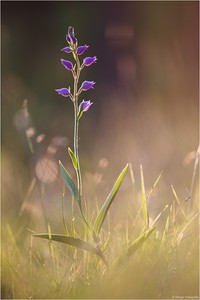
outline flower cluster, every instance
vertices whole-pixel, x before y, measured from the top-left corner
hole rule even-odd
[[[74,29],[70,26],[69,28],[68,26],[68,34],[66,35],[66,39],[68,43],[68,46],[61,49],[61,51],[65,52],[66,53],[72,53],[75,62],[74,66],[71,61],[63,59],[61,59],[61,64],[69,71],[71,71],[74,78],[74,92],[72,95],[70,87],[69,88],[63,87],[65,88],[56,89],[55,91],[60,95],[67,97],[69,96],[72,101],[78,103],[78,98],[82,91],[86,91],[90,89],[94,88],[95,82],[93,81],[86,81],[82,82],[82,83],[78,89],[78,82],[80,74],[80,73],[84,67],[86,67],[90,66],[95,63],[96,63],[97,59],[96,56],[92,57],[87,57],[83,59],[82,64],[81,64],[79,60],[79,56],[83,54],[89,47],[88,45],[78,46],[78,42],[76,38],[74,33]],[[83,100],[80,104],[78,113],[77,117],[78,117],[82,116],[83,112],[87,111],[93,103],[89,101],[85,101]]]

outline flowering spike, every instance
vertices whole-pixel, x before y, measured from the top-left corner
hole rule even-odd
[[[67,53],[70,53],[71,51],[70,47],[65,47],[60,50],[63,51]]]
[[[55,91],[59,94],[65,97],[68,97],[70,94],[70,90],[66,88],[62,88],[60,89],[56,89]]]
[[[77,55],[81,55],[90,47],[86,45],[82,46],[79,46],[76,51]]]
[[[93,88],[93,87],[95,83],[94,81],[84,81],[81,86],[81,90],[85,91],[90,89]]]
[[[88,66],[93,65],[91,64],[96,63],[97,59],[95,55],[94,57],[86,57],[83,61],[83,65]]]
[[[72,70],[73,68],[73,64],[69,61],[62,59],[61,58],[61,62],[66,69],[68,70]]]

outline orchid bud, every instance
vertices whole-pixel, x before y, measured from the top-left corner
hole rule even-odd
[[[66,39],[68,43],[72,43],[71,42],[69,35],[66,35]]]
[[[81,55],[90,47],[86,45],[82,46],[79,46],[76,51],[77,55]]]
[[[79,111],[83,110],[81,111],[86,112],[88,109],[89,111],[89,109],[93,103],[94,102],[90,102],[90,100],[88,101],[84,101],[84,100],[80,103],[79,107]]]
[[[68,36],[67,34],[66,38],[69,43],[76,44],[77,43],[77,39],[75,38],[74,31],[73,27],[69,26],[68,29]]]
[[[95,83],[94,81],[84,81],[81,86],[81,90],[85,91],[90,89],[93,88],[93,87]]]
[[[94,102],[90,102],[90,100],[88,101],[84,101],[84,100],[80,103],[79,108],[79,110],[77,118],[78,118],[79,121],[83,113],[84,112],[88,111],[91,106],[93,103]]]
[[[97,59],[95,55],[94,57],[86,57],[83,61],[83,65],[88,66],[93,65],[91,64],[96,63]]]
[[[60,88],[62,89],[56,89],[55,91],[60,95],[65,96],[63,97],[67,97],[71,94],[70,93],[69,89],[65,88]]]
[[[72,70],[73,68],[73,64],[69,61],[62,59],[61,58],[61,62],[66,69],[68,70]]]
[[[61,51],[63,51],[67,53],[70,53],[71,52],[71,48],[69,47],[64,47],[66,48],[62,48]]]

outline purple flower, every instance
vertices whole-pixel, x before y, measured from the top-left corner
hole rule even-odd
[[[84,100],[80,103],[79,107],[79,111],[80,111],[86,112],[88,109],[89,111],[89,109],[93,103],[94,102],[90,102],[90,100],[88,101],[84,101]]]
[[[95,83],[94,81],[84,81],[81,86],[81,89],[84,91],[89,90],[89,89],[93,88],[93,87]]]
[[[61,51],[63,51],[67,53],[70,53],[71,51],[70,47],[64,47],[66,48],[62,48]]]
[[[97,60],[96,56],[92,57],[86,57],[83,61],[83,63],[85,66],[89,66],[96,62]]]
[[[71,94],[70,93],[69,89],[65,88],[60,88],[62,89],[56,89],[55,91],[59,94],[65,97],[67,97]]]
[[[90,47],[86,45],[83,46],[79,46],[76,51],[76,53],[79,55],[81,55]]]
[[[69,61],[62,59],[61,58],[61,62],[66,69],[68,70],[72,70],[73,68],[73,64]]]
[[[75,38],[74,31],[73,27],[69,26],[68,29],[68,36],[67,34],[66,38],[68,42],[69,43],[76,44],[77,43],[77,39]]]
[[[80,103],[79,107],[78,116],[77,114],[77,118],[79,121],[82,116],[84,111],[85,112],[88,111],[91,106],[93,103],[89,101],[84,101],[84,100]]]

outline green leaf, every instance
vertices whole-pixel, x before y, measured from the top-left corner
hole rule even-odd
[[[78,162],[76,157],[74,153],[70,148],[69,146],[68,148],[68,152],[72,161],[72,163],[74,167],[75,170],[79,169],[78,168]]]
[[[61,162],[60,160],[59,163],[61,171],[62,176],[66,184],[70,190],[72,194],[77,201],[79,200],[79,194],[77,189],[71,177]]]
[[[74,247],[82,249],[97,255],[103,259],[103,260],[105,259],[101,251],[92,245],[85,241],[78,238],[77,238],[70,236],[59,234],[54,234],[43,233],[39,234],[33,234],[33,237],[36,237],[58,242],[67,244]]]
[[[103,223],[109,209],[120,187],[126,173],[128,169],[128,163],[125,168],[122,171],[116,181],[113,187],[104,204],[99,212],[97,217],[94,223],[94,239],[98,236]]]
[[[83,114],[83,110],[80,110],[78,113],[77,117],[78,121],[79,121]]]

